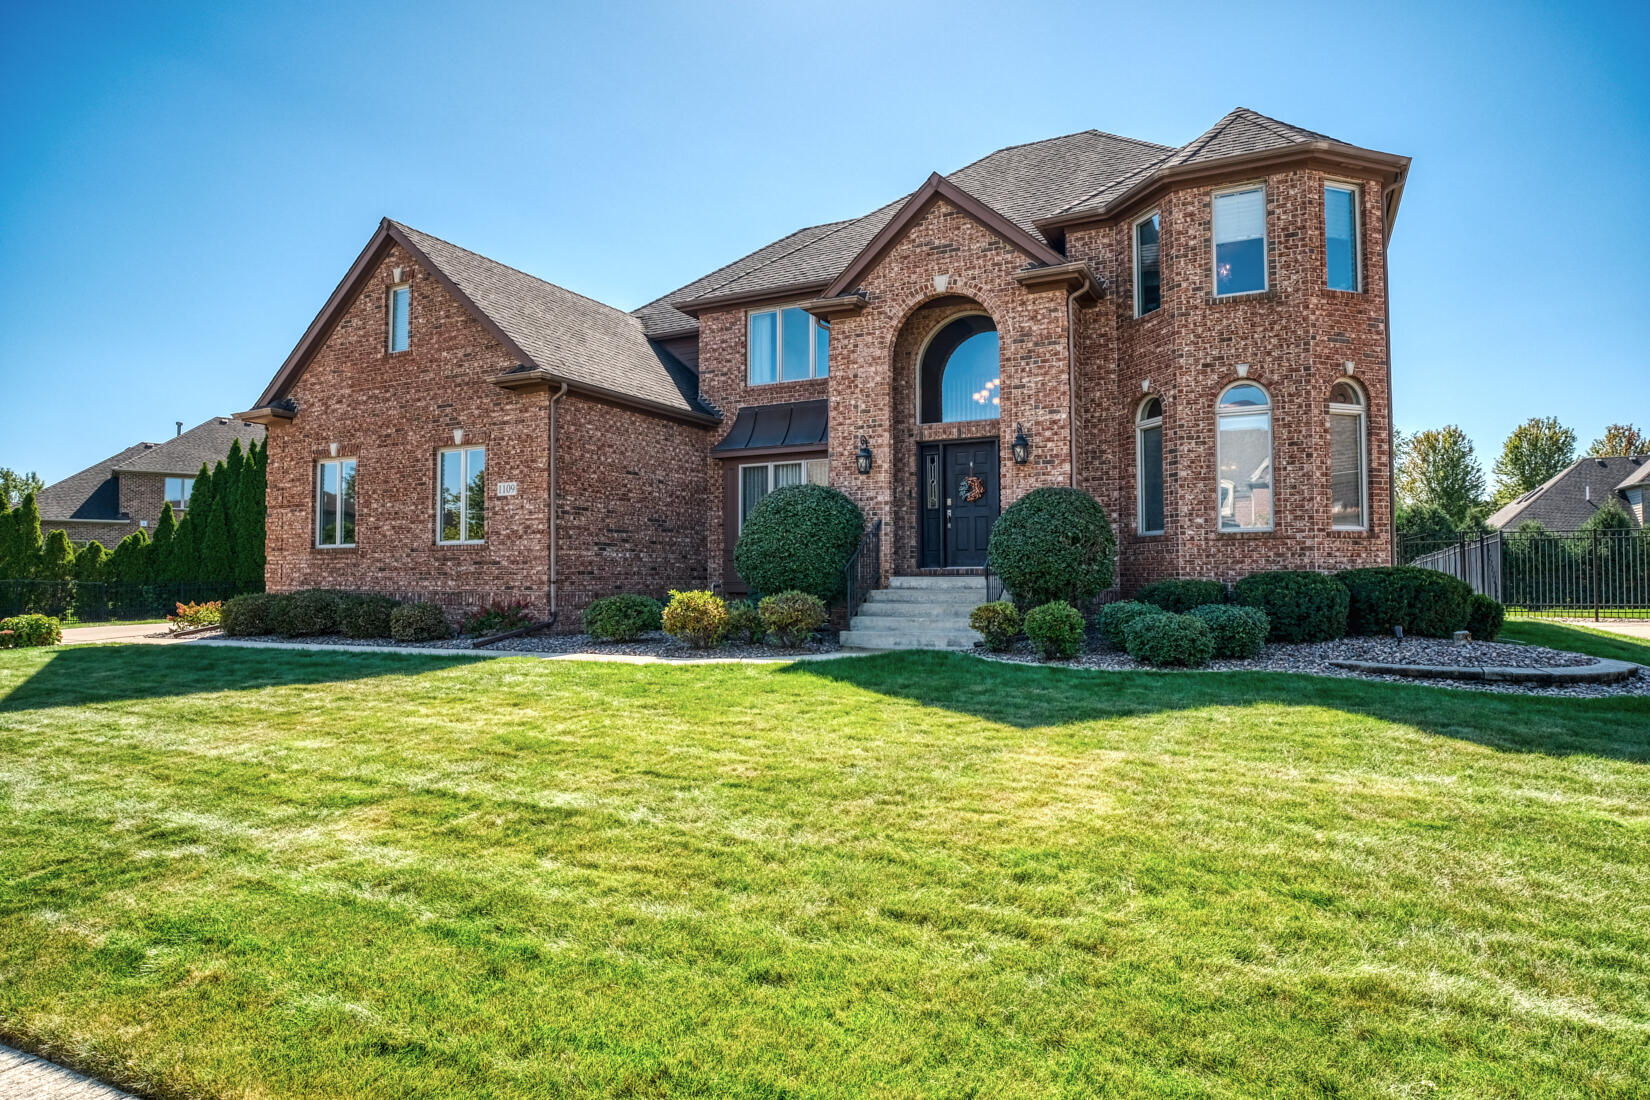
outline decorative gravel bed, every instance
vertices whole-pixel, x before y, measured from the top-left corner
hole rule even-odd
[[[237,642],[290,643],[363,647],[419,648],[440,651],[456,650],[483,653],[524,653],[557,654],[588,653],[651,657],[686,662],[735,658],[786,658],[834,652],[839,648],[835,641],[816,641],[799,649],[765,645],[726,644],[715,649],[695,649],[661,632],[652,632],[633,642],[624,643],[599,641],[586,634],[542,634],[517,637],[478,649],[471,638],[464,637],[422,642],[398,642],[388,639],[355,639],[336,634],[285,639],[267,636],[236,638]]]
[[[1579,668],[1599,663],[1588,655],[1512,643],[1478,642],[1459,644],[1446,640],[1423,638],[1350,637],[1330,642],[1295,644],[1267,644],[1258,658],[1251,660],[1214,660],[1206,667],[1210,670],[1257,670],[1291,672],[1393,682],[1418,683],[1469,690],[1570,697],[1598,697],[1624,695],[1650,695],[1650,675],[1642,673],[1618,684],[1545,685],[1472,681],[1418,680],[1409,677],[1369,674],[1336,667],[1330,661],[1341,660],[1453,667],[1504,666],[1547,668]],[[1067,662],[1050,662],[1070,667],[1110,670],[1138,670],[1151,668],[1121,652],[1102,645]],[[975,652],[987,659],[1032,663],[1039,661],[1029,643],[1022,640],[1011,653],[992,654],[981,648]]]

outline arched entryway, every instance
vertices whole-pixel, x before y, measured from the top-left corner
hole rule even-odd
[[[927,337],[917,360],[917,535],[917,565],[925,569],[984,567],[990,531],[1001,508],[998,422],[1001,404],[1000,348],[997,327],[985,312],[968,311],[945,318]]]

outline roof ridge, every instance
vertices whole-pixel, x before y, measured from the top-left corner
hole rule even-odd
[[[1177,150],[1169,147],[1163,155],[1155,160],[1145,163],[1128,173],[1104,184],[1055,212],[1055,216],[1063,214],[1087,204],[1101,194],[1155,171],[1165,163]]]
[[[1182,162],[1187,161],[1198,152],[1207,147],[1237,117],[1249,109],[1240,107],[1230,111],[1204,132],[1176,150],[1176,154]]]

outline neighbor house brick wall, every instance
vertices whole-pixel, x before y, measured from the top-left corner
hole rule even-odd
[[[116,475],[119,492],[119,511],[135,521],[147,521],[151,535],[165,503],[165,475],[149,473],[121,473]],[[183,510],[177,510],[177,517],[181,518]]]
[[[139,529],[137,522],[124,523],[120,522],[97,523],[89,522],[54,520],[42,518],[42,531],[47,534],[54,529],[63,529],[73,544],[84,545],[95,540],[111,551],[123,539]],[[146,532],[152,535],[154,527],[152,522]]]

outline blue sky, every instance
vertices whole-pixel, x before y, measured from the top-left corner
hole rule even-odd
[[[1456,421],[1472,436],[1487,467],[1509,429],[1531,415],[1556,415],[1588,442],[1612,419],[1650,424],[1650,4],[1592,5],[1126,5],[1007,3],[441,4],[6,4],[0,29],[0,463],[58,479],[129,444],[251,404],[384,214],[620,307],[631,308],[800,226],[857,215],[998,147],[1093,127],[1178,145],[1239,104],[1352,142],[1416,158],[1390,254],[1397,420],[1405,431]]]

